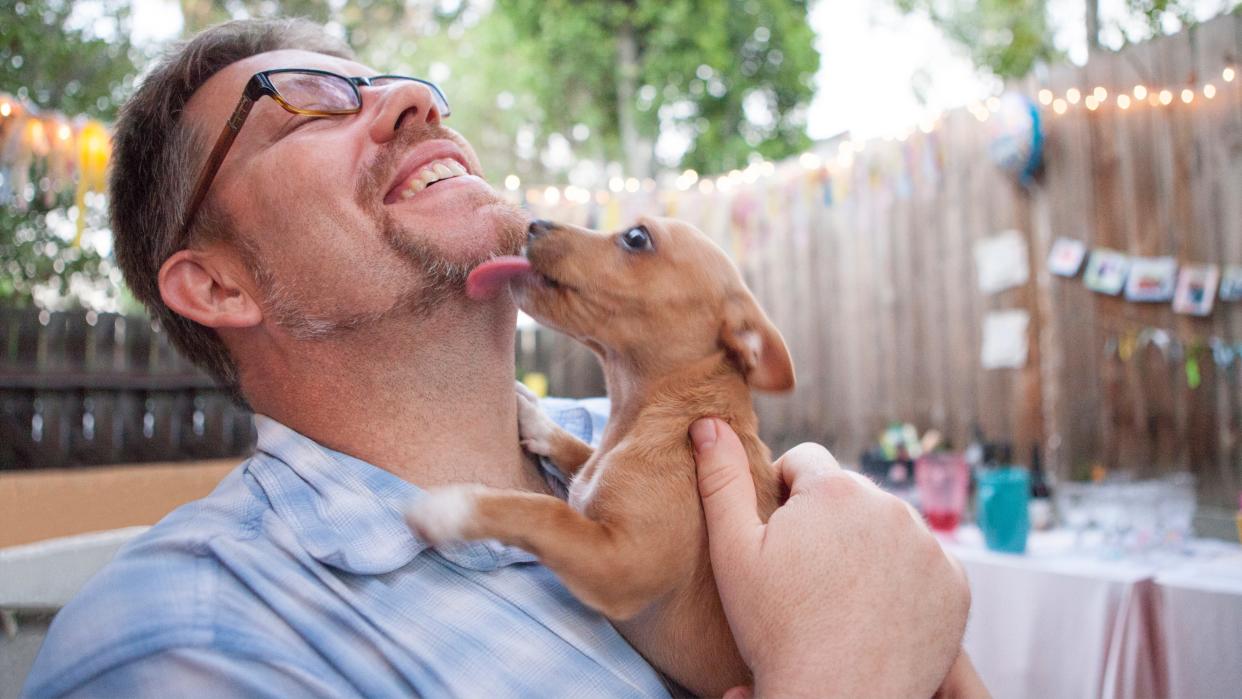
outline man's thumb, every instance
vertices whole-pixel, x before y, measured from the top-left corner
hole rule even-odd
[[[691,425],[690,434],[695,454],[699,489],[705,515],[712,558],[718,565],[724,557],[730,557],[740,548],[752,549],[757,547],[762,534],[762,523],[757,512],[756,493],[746,452],[735,432],[725,422],[715,418],[701,418]]]

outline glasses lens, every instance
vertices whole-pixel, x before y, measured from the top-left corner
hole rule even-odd
[[[441,117],[442,118],[448,117],[451,111],[447,101],[441,90],[434,84],[424,80],[403,76],[384,75],[371,78],[370,82],[372,87],[382,87],[400,82],[412,82],[420,84],[426,87],[431,93]]]
[[[331,113],[345,113],[357,111],[361,107],[357,93],[351,83],[343,77],[307,72],[280,72],[267,74],[269,79],[283,100],[293,107],[306,110]]]

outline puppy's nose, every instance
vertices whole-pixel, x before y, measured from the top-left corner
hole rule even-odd
[[[546,220],[539,219],[531,222],[528,229],[528,238],[533,239],[541,236],[552,230],[556,224]]]

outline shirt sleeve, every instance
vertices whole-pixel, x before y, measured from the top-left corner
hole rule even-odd
[[[205,648],[178,648],[154,654],[116,667],[96,676],[63,696],[71,699],[168,696],[184,699],[231,697],[277,698],[298,697],[341,697],[358,696],[354,689],[321,677],[293,663],[277,659],[259,659],[227,654],[218,650]]]

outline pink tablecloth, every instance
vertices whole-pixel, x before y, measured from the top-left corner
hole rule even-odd
[[[1218,697],[1242,697],[1242,552],[1233,547],[1221,547],[1218,555],[1206,560],[1192,562],[1157,574],[1154,582],[1157,620],[1167,671],[1167,696],[1194,699],[1214,699]]]
[[[1069,532],[1035,533],[1023,557],[985,551],[977,530],[963,527],[956,539],[943,544],[962,563],[972,586],[972,608],[964,644],[989,689],[999,699],[1033,697],[1121,699],[1131,697],[1242,697],[1242,547],[1215,542],[1194,544],[1195,555],[1107,561],[1075,551]],[[1215,581],[1204,588],[1203,579]]]

